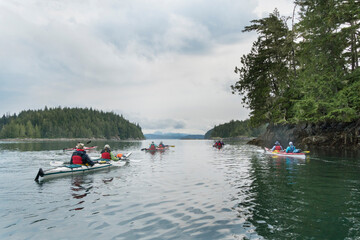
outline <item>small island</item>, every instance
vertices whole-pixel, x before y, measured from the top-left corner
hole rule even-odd
[[[131,123],[123,117],[111,112],[105,112],[89,108],[69,108],[65,107],[49,108],[46,107],[42,110],[29,110],[20,112],[18,115],[3,115],[0,119],[0,139],[16,138],[39,139],[43,138],[54,139],[65,138],[69,139],[76,138],[119,139],[117,140],[134,139],[145,139],[139,124]]]

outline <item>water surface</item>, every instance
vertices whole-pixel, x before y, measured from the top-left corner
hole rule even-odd
[[[0,204],[1,208],[0,239],[216,239],[351,239],[360,238],[360,158],[358,153],[348,152],[311,151],[310,157],[305,160],[289,158],[274,158],[263,153],[261,148],[240,142],[230,142],[219,150],[212,147],[212,141],[200,140],[164,140],[164,144],[176,145],[165,152],[152,154],[139,150],[149,145],[150,141],[108,142],[115,153],[133,152],[130,162],[122,167],[90,173],[52,179],[36,183],[34,179],[39,168],[50,169],[49,160],[69,160],[71,153],[61,150],[77,144],[72,142],[0,142],[0,181]],[[90,151],[89,155],[94,158],[99,157],[100,147],[95,151]],[[90,143],[102,147],[106,142],[99,141]]]

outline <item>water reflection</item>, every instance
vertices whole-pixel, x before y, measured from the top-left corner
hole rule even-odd
[[[84,175],[79,175],[81,176],[74,176],[72,179],[71,184],[71,188],[72,194],[71,194],[74,199],[82,199],[75,205],[79,205],[77,207],[69,210],[69,211],[73,211],[82,210],[85,208],[82,206],[81,205],[85,203],[85,197],[89,194],[91,189],[93,189],[93,179],[91,178],[85,178]]]
[[[6,151],[4,150],[15,151],[33,151],[56,150],[62,150],[75,147],[75,146],[78,141],[74,140],[75,141],[67,141],[45,140],[28,140],[30,141],[22,140],[17,141],[0,141],[0,151]],[[104,140],[93,140],[85,146],[98,146],[97,151],[102,148],[106,144],[111,144],[111,146],[114,151],[118,150],[127,149],[139,149],[141,146],[141,141],[126,141]]]

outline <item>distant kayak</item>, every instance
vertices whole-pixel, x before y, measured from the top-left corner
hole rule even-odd
[[[301,152],[302,153],[286,153],[285,151],[281,151],[279,152],[273,151],[270,149],[269,148],[265,148],[266,153],[269,154],[279,156],[283,156],[297,158],[305,159],[306,157],[305,153]]]
[[[144,148],[140,150],[144,151],[154,152],[159,151],[164,151],[170,148],[168,147],[170,146],[167,146],[163,147],[158,147],[154,149]]]
[[[218,145],[214,144],[213,147],[220,149],[224,146],[222,145]]]
[[[84,150],[88,150],[95,149],[98,147],[96,146],[92,146],[90,147],[84,147]],[[76,150],[75,146],[74,148],[69,148],[63,150],[65,151],[69,151]]]

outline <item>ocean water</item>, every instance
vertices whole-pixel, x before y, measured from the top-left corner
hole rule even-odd
[[[164,144],[175,145],[164,152],[149,153],[141,150],[149,145],[150,141],[94,141],[88,144],[100,146],[95,150],[87,151],[92,158],[98,158],[101,149],[107,142],[115,153],[132,153],[130,160],[125,166],[89,173],[85,173],[45,180],[33,181],[39,168],[47,169],[51,168],[49,161],[69,161],[72,151],[63,151],[64,148],[73,147],[76,143],[69,141],[15,142],[0,142],[0,206],[1,210],[0,227],[0,239],[360,239],[360,155],[356,152],[336,152],[312,150],[306,159],[275,157],[264,153],[260,147],[248,145],[242,141],[229,142],[221,149],[212,148],[213,141],[204,140],[164,140]]]

